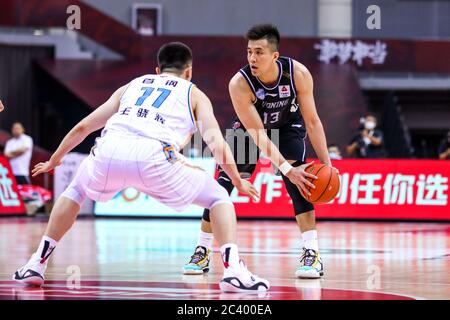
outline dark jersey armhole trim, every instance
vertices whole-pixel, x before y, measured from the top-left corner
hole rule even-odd
[[[244,77],[244,78],[247,82],[253,93],[255,97],[255,100],[251,102],[254,104],[256,103],[258,99],[256,93],[256,91],[251,81],[248,77],[248,76],[243,69],[240,69],[239,71]]]

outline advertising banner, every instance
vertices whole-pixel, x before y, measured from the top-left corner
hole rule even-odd
[[[5,156],[0,156],[0,215],[15,214],[26,214],[26,209],[22,200],[14,177],[8,160]]]
[[[340,219],[429,220],[450,220],[450,207],[448,199],[448,179],[450,175],[450,162],[435,160],[370,160],[351,159],[347,160],[335,160],[332,164],[340,170],[341,188],[337,197],[330,204],[315,205],[317,218]],[[273,218],[292,218],[294,214],[291,200],[285,188],[281,176],[276,175],[268,159],[260,159],[253,175],[250,180],[260,192],[261,198],[256,201],[247,196],[237,193],[236,188],[231,195],[238,217]],[[141,194],[133,189],[127,189],[120,193],[111,201],[104,203],[96,203],[95,213],[99,215],[167,216],[194,217],[201,217],[203,210],[196,206],[192,206],[182,213],[176,213],[148,196]],[[200,165],[211,175],[216,174],[214,161],[211,157],[202,159],[191,159],[196,165]]]
[[[315,205],[317,218],[380,219],[443,220],[450,220],[450,208],[448,200],[448,179],[450,175],[450,162],[434,160],[358,160],[335,160],[332,164],[340,170],[341,188],[335,200],[328,204]],[[252,180],[261,195],[259,202],[255,202],[246,196],[238,195],[235,190],[232,194],[238,216],[245,217],[293,217],[292,203],[283,184],[281,176],[272,175],[271,167],[259,163]]]

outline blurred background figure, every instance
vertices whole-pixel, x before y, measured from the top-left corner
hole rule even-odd
[[[328,149],[329,155],[331,160],[341,160],[342,158],[341,152],[338,146],[334,143],[330,143],[328,147]]]
[[[7,141],[4,151],[4,155],[8,158],[14,175],[16,180],[17,184],[22,185],[27,184],[31,184],[29,177],[30,167],[30,163],[32,155],[33,143],[33,139],[29,136],[25,134],[25,130],[23,126],[20,122],[15,122],[12,126],[11,132],[13,137]]]
[[[449,160],[450,158],[450,129],[447,133],[446,137],[441,141],[438,152],[439,156],[439,159],[444,160]]]
[[[151,36],[155,35],[154,21],[152,17],[145,14],[139,14],[138,21],[139,25],[138,29],[140,34],[143,35],[147,36]]]
[[[353,137],[350,143],[347,147],[347,152],[350,156],[354,156],[357,158],[383,158],[385,154],[383,144],[383,135],[381,131],[377,129],[377,118],[373,115],[367,115],[366,117],[361,119],[361,125],[358,134]]]

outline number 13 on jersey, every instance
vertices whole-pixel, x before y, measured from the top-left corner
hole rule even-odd
[[[272,113],[268,113],[264,112],[263,115],[263,123],[266,124],[271,123],[269,124],[277,123],[275,122],[279,121],[280,111]]]
[[[166,89],[162,88],[158,88],[156,92],[160,92],[159,96],[157,97],[151,105],[152,107],[159,108],[162,104],[167,98],[170,94],[171,90]],[[144,91],[144,92],[142,96],[138,98],[135,105],[138,106],[142,106],[142,105],[147,98],[152,94],[155,89],[156,88],[150,87],[143,87],[140,89]]]

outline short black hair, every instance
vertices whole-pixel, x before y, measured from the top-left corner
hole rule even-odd
[[[279,49],[280,38],[280,34],[276,26],[275,26],[271,24],[260,24],[254,26],[249,29],[246,35],[246,39],[249,40],[256,40],[265,39],[267,40],[269,44],[273,45],[276,51],[280,50]]]
[[[174,69],[177,71],[181,72],[193,61],[193,57],[191,49],[183,43],[179,42],[172,42],[164,45],[159,49],[157,58],[158,60],[158,65],[162,73],[165,69]]]

